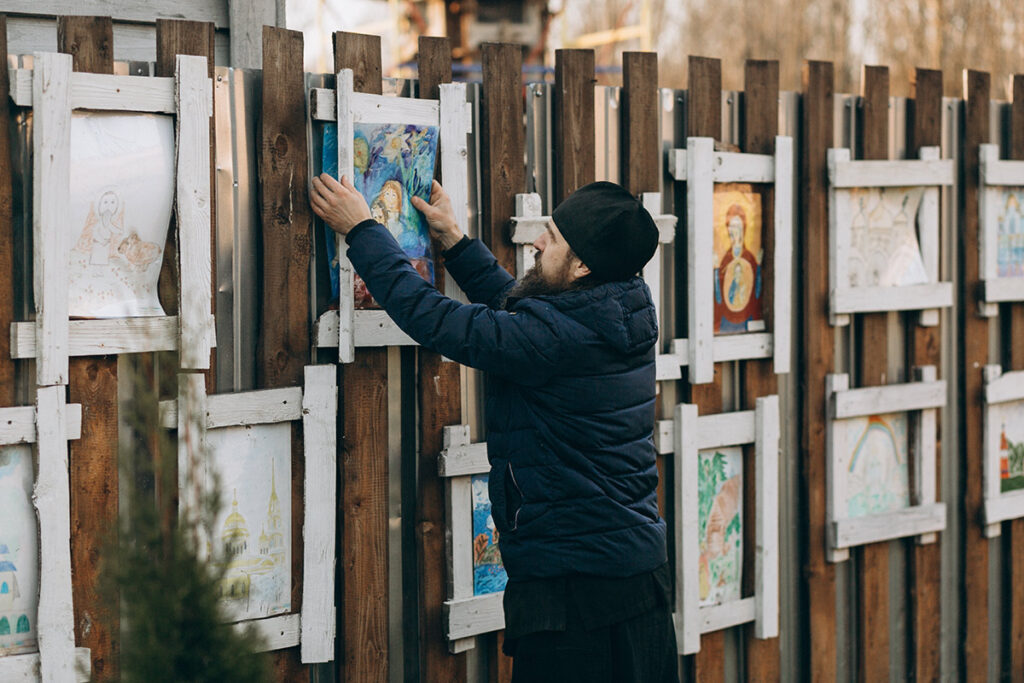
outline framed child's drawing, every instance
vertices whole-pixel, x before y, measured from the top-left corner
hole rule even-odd
[[[443,439],[444,449],[438,459],[439,476],[444,479],[448,530],[449,599],[445,601],[443,610],[444,628],[452,653],[464,651],[473,647],[473,636],[504,629],[503,592],[507,579],[498,548],[499,534],[492,519],[488,489],[489,466],[486,443],[470,444],[468,425],[444,428]]]
[[[690,383],[705,383],[713,380],[714,362],[772,357],[775,373],[783,374],[789,371],[793,224],[793,138],[777,136],[774,155],[715,152],[713,138],[687,138],[687,147],[669,152],[669,170],[675,180],[687,183],[687,338],[672,340],[672,352],[679,365],[688,365]]]
[[[675,458],[676,576],[675,624],[679,654],[691,654],[700,650],[700,635],[753,621],[756,638],[772,638],[778,636],[778,451],[780,432],[778,396],[758,397],[755,410],[698,417],[697,405],[678,404],[674,420],[659,422],[655,445],[660,453],[674,453]],[[744,556],[753,557],[753,594],[743,595]],[[753,485],[756,505],[753,516],[744,515],[744,488]],[[744,457],[755,457],[753,482],[744,481]],[[745,519],[755,519],[753,534],[744,528]],[[744,539],[754,539],[754,544],[747,545]]]
[[[198,546],[223,573],[219,596],[220,607],[230,622],[255,626],[270,650],[300,646],[303,663],[331,661],[334,656],[334,561],[335,527],[333,511],[336,505],[336,435],[337,389],[333,366],[306,366],[304,386],[207,396],[202,374],[179,375],[179,399],[161,403],[161,420],[166,428],[178,429],[178,464],[181,513],[200,521]],[[292,549],[298,547],[292,533],[293,447],[301,447],[304,464],[304,516],[302,538],[302,605],[292,603]],[[220,488],[220,507],[213,519],[200,519],[200,496],[215,484]],[[297,443],[292,436],[299,424],[302,437]]]
[[[828,555],[831,562],[846,561],[851,547],[916,535],[919,543],[935,542],[935,533],[946,528],[945,503],[936,502],[936,412],[946,404],[946,382],[937,379],[935,366],[916,368],[917,381],[905,384],[849,389],[848,374],[827,375],[829,415],[826,433],[827,488],[826,492]]]
[[[0,680],[89,680],[90,657],[88,648],[75,648],[71,576],[70,524],[70,498],[67,441],[80,437],[82,413],[80,405],[65,403],[63,386],[39,387],[35,407],[0,408],[0,586]]]
[[[1001,521],[1024,517],[1024,371],[1002,372],[1000,365],[985,366],[984,441],[984,489],[986,534],[990,537],[1001,535]]]
[[[919,160],[879,161],[850,161],[850,150],[843,148],[830,149],[828,153],[829,187],[829,240],[830,318],[833,325],[848,325],[850,314],[888,311],[921,310],[920,325],[938,325],[938,309],[953,306],[953,284],[939,280],[939,210],[940,188],[954,183],[954,161],[940,158],[938,147],[922,147]]]
[[[1008,161],[999,159],[999,145],[984,144],[980,146],[979,241],[979,271],[983,285],[981,295],[980,310],[984,316],[998,315],[998,302],[1024,301],[1024,161]]]
[[[353,72],[345,68],[338,73],[336,90],[312,88],[311,120],[336,123],[325,126],[323,171],[352,178],[370,206],[371,215],[390,230],[415,267],[428,282],[435,282],[429,233],[424,219],[410,202],[415,195],[428,200],[437,160],[461,230],[466,233],[468,218],[468,164],[467,136],[471,128],[471,111],[466,100],[465,84],[441,84],[439,100],[414,99],[353,92]],[[328,249],[332,288],[338,299],[338,310],[325,312],[317,322],[317,346],[338,346],[341,362],[352,362],[355,348],[415,344],[378,306],[347,260],[345,240],[330,233],[334,242]],[[452,296],[455,288],[448,277],[445,292]]]
[[[173,79],[72,72],[72,55],[43,53],[35,55],[33,69],[12,72],[11,95],[15,105],[33,108],[33,222],[36,322],[16,322],[11,330],[13,358],[36,358],[38,385],[67,383],[68,357],[178,349],[183,369],[208,369],[210,348],[215,344],[211,310],[209,120],[212,113],[211,89],[204,57],[178,56]],[[178,316],[166,316],[157,297],[157,286],[173,207],[176,217],[179,273]]]

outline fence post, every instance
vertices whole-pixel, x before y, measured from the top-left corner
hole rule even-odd
[[[16,399],[15,379],[16,375],[16,363],[11,357],[10,333],[15,315],[15,304],[14,281],[15,277],[14,250],[13,193],[10,123],[11,114],[9,101],[5,101],[0,107],[0,407],[13,407]],[[6,15],[0,14],[0,55],[7,56],[7,28]],[[0,69],[0,92],[9,93],[9,75],[6,69]]]

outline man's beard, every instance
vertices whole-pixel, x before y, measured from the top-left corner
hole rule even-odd
[[[573,288],[569,276],[572,265],[571,261],[567,259],[565,266],[550,282],[546,273],[539,258],[535,263],[526,273],[507,293],[504,305],[507,305],[510,300],[547,295],[560,294]]]

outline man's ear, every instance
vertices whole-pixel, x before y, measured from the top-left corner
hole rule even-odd
[[[573,276],[572,279],[574,281],[590,275],[591,271],[577,256],[574,260],[574,264],[571,272]]]

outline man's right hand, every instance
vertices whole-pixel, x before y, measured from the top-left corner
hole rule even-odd
[[[428,223],[432,237],[438,240],[443,250],[450,249],[462,239],[463,235],[457,224],[449,197],[439,182],[434,180],[432,185],[430,201],[429,203],[418,197],[413,197],[411,201],[414,207],[423,213]]]

